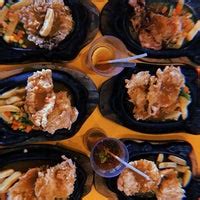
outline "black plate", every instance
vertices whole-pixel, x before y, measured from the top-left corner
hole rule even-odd
[[[109,1],[102,10],[100,20],[100,29],[103,35],[112,35],[121,39],[125,44],[129,50],[136,54],[142,53],[146,52],[149,57],[156,58],[167,58],[172,57],[187,56],[191,58],[195,62],[200,63],[200,47],[199,49],[200,41],[200,33],[197,34],[193,40],[186,45],[179,49],[175,50],[176,49],[156,50],[147,49],[141,47],[139,41],[135,40],[133,36],[133,29],[131,24],[130,19],[133,14],[133,10],[128,4],[128,0],[109,0]],[[185,0],[185,5],[191,9],[195,17],[193,18],[196,20],[200,19],[200,0]],[[157,3],[161,2],[165,2],[168,4],[175,4],[176,0],[146,0],[147,4],[153,2]]]
[[[76,171],[77,177],[75,182],[74,191],[70,196],[69,200],[78,200],[82,198],[84,192],[86,186],[91,188],[92,184],[90,180],[90,187],[88,182],[89,176],[92,176],[92,170],[87,167],[87,173],[84,168],[89,163],[89,158],[83,154],[56,146],[52,145],[25,145],[27,146],[22,146],[14,148],[7,149],[1,151],[0,156],[1,169],[7,169],[11,168],[25,172],[30,168],[39,167],[43,165],[47,165],[52,166],[62,162],[61,156],[64,155],[68,158],[72,159],[73,163],[75,163],[76,167]]]
[[[99,14],[97,9],[94,4],[91,3],[90,0],[64,0],[65,4],[69,6],[72,12],[72,15],[75,22],[75,25],[73,30],[63,41],[59,43],[58,47],[57,47],[50,51],[39,47],[23,49],[24,48],[17,48],[13,46],[8,44],[4,41],[2,37],[0,37],[0,63],[12,63],[32,61],[55,61],[62,60],[66,61],[74,59],[78,54],[81,49],[94,38],[98,30],[99,23],[98,20]]]
[[[33,139],[35,141],[45,141],[60,140],[69,138],[73,136],[81,127],[84,122],[92,111],[91,106],[92,103],[93,110],[98,100],[98,94],[97,97],[91,96],[91,93],[96,95],[97,91],[92,91],[96,88],[90,88],[94,89],[90,91],[81,81],[89,82],[92,86],[93,82],[90,79],[81,73],[75,73],[75,77],[68,73],[61,71],[52,70],[52,75],[54,83],[59,83],[70,90],[73,101],[73,106],[75,106],[79,112],[78,118],[72,125],[71,130],[63,129],[58,130],[52,135],[47,132],[39,131],[32,131],[27,134],[18,130],[19,131],[14,131],[10,126],[3,121],[5,120],[0,119],[0,145],[6,145],[15,144],[29,139]],[[27,78],[33,74],[33,72],[26,72],[10,77],[6,79],[0,80],[0,94],[1,94],[17,86],[24,85],[24,87],[27,83]],[[81,74],[84,80],[79,80],[78,78],[79,74]],[[71,70],[74,71],[76,70]]]
[[[122,140],[128,149],[129,153],[129,161],[132,161],[140,159],[145,159],[155,161],[159,153],[163,153],[166,157],[169,155],[173,155],[177,156],[186,160],[191,169],[192,169],[192,162],[189,156],[192,150],[192,148],[189,144],[185,142],[181,142],[159,143],[155,143],[145,142],[139,143],[132,140],[131,140],[126,139]],[[109,190],[110,190],[116,194],[119,199],[120,200],[144,200],[142,199],[149,200],[156,200],[156,198],[141,198],[133,196],[127,196],[122,192],[117,189],[117,177],[113,178],[105,178],[105,183]],[[200,180],[196,177],[192,177],[192,179],[187,187],[185,188],[186,192],[186,197],[188,197],[183,199],[185,200],[197,200],[200,195]]]
[[[140,71],[150,71],[151,74],[155,74],[156,70],[159,68],[163,69],[165,66],[158,65],[142,64],[137,64],[136,69],[127,69],[122,72],[117,76],[110,79],[101,86],[100,93],[100,110],[102,114],[106,117],[131,129],[134,130],[147,133],[169,133],[177,131],[185,130],[191,133],[195,134],[200,133],[200,126],[196,127],[195,122],[198,124],[199,117],[197,117],[195,112],[200,109],[197,104],[198,98],[198,90],[196,80],[197,82],[197,73],[195,69],[189,66],[181,66],[181,70],[185,77],[186,83],[190,90],[191,94],[192,101],[188,108],[189,114],[187,119],[185,120],[180,119],[177,121],[153,122],[134,119],[132,112],[133,108],[133,104],[127,100],[130,98],[128,97],[127,90],[125,87],[125,79],[130,79],[132,73],[136,73]]]

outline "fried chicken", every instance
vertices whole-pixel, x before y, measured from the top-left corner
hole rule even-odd
[[[147,96],[147,100],[149,103],[148,107],[148,111],[153,118],[162,118],[166,115],[178,110],[179,106],[178,100],[180,91],[184,86],[185,82],[183,74],[182,74],[180,69],[178,66],[177,68],[172,66],[171,67],[167,66],[162,72],[159,68],[156,73],[157,78],[153,77],[149,87],[149,91]]]
[[[172,48],[177,49],[181,47],[186,37],[188,32],[194,27],[194,23],[192,19],[192,14],[188,12],[187,14],[183,12],[177,14],[175,8],[173,11],[164,6],[151,6],[151,3],[147,5],[146,4],[145,0],[129,0],[129,4],[133,9],[133,15],[130,20],[134,29],[134,31],[137,35],[141,45],[143,48],[147,48],[155,50],[160,50],[164,48]]]
[[[50,69],[44,70],[40,71],[34,72],[32,76],[28,78],[26,89],[26,94],[25,109],[27,113],[28,113],[31,120],[35,126],[45,128],[48,122],[47,116],[51,113],[53,109],[55,104],[56,96],[53,90],[53,86],[52,73]]]
[[[177,172],[176,172],[172,170],[171,172],[166,175],[165,176],[162,181],[159,187],[159,189],[156,193],[157,199],[160,200],[182,200],[185,195],[184,196],[185,191],[182,188],[179,179],[177,177]]]
[[[158,185],[160,184],[161,178],[159,171],[155,163],[154,162],[143,159],[140,160],[128,163],[130,164],[136,168],[140,170],[149,176],[151,180],[148,181],[143,177],[139,175],[133,171],[127,168],[124,169],[118,178],[117,182],[117,186],[119,190],[124,192],[127,196],[130,196],[143,193],[154,192],[158,189]]]
[[[181,90],[185,87],[185,81],[184,76],[181,72],[179,67],[170,66],[166,66],[164,70],[158,69],[155,76],[150,76],[148,72],[140,72],[136,74],[133,74],[130,80],[125,80],[126,85],[124,86],[129,89],[127,92],[130,98],[130,100],[134,105],[133,116],[138,120],[142,119],[143,120],[161,120],[161,121],[170,119],[177,120],[181,115],[184,120],[187,116],[187,107],[191,100],[187,100],[187,102],[182,105],[180,99],[180,94]]]
[[[37,200],[36,196],[35,195],[34,188],[35,182],[38,177],[38,173],[40,169],[38,168],[34,168],[29,170],[19,179],[19,181],[10,188],[8,194],[8,200]]]
[[[74,25],[74,21],[71,12],[70,7],[66,6],[63,0],[33,0],[33,2],[31,5],[23,7],[21,10],[20,15],[21,22],[22,22],[28,36],[28,40],[33,42],[38,46],[41,48],[49,49],[50,50],[57,46],[61,41],[65,39],[67,35],[71,34],[70,33],[73,29]],[[45,24],[45,17],[47,14],[48,9],[52,9],[54,15],[52,24],[51,29],[48,35],[46,36],[40,34],[40,31],[43,24]]]
[[[160,50],[163,46],[163,44],[169,44],[173,37],[173,40],[181,34],[182,26],[182,24],[181,17],[175,16],[170,17],[166,17],[162,15],[151,12],[149,15],[149,21],[147,22],[145,27],[140,30],[139,35],[139,39],[141,43],[142,47],[147,48],[155,49],[156,50]]]
[[[56,198],[62,198],[66,199],[68,197],[73,193],[74,189],[74,185],[76,178],[76,168],[71,159],[69,159],[65,158],[65,161],[53,167],[48,168],[46,171],[42,171],[38,173],[38,179],[36,180],[35,187],[35,194],[37,198],[37,200],[53,200]]]
[[[150,75],[149,72],[145,71],[146,72],[140,72],[136,74],[133,74],[130,80],[125,79],[126,86],[125,86],[128,90],[127,92],[130,98],[130,101],[134,104],[134,108],[133,112],[136,114],[134,115],[137,120],[141,119],[145,119],[148,118],[148,114],[145,106],[148,102],[147,101],[147,97],[148,87],[150,79]]]
[[[74,107],[71,106],[70,96],[66,93],[68,92],[60,92],[56,94],[56,102],[53,111],[49,114],[48,118],[48,122],[46,128],[43,130],[47,131],[52,134],[57,130],[62,128],[71,129],[71,126],[73,122],[75,122],[78,116],[78,110]]]
[[[70,130],[72,124],[77,120],[78,114],[78,110],[71,105],[71,98],[67,91],[61,91],[57,93],[54,92],[54,87],[52,77],[52,72],[50,69],[35,72],[32,76],[28,78],[26,89],[26,93],[25,110],[29,115],[30,119],[36,127],[52,134],[54,134],[56,130],[65,128]]]

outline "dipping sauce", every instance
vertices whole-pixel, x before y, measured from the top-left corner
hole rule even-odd
[[[119,175],[124,168],[125,166],[122,164],[117,160],[109,153],[111,153],[119,157],[126,162],[130,161],[129,160],[129,153],[127,149],[125,144],[119,140],[114,138],[110,138],[106,137],[97,142],[93,148],[91,152],[90,159],[91,165],[94,171],[100,176],[108,178],[114,177]]]
[[[112,140],[106,140],[99,143],[94,150],[94,161],[98,167],[104,170],[110,170],[116,167],[120,164],[119,161],[118,161],[109,154],[108,151],[109,151],[118,156],[121,157],[123,153],[122,150],[117,142]]]
[[[95,50],[92,55],[92,62],[96,69],[101,70],[107,70],[111,67],[110,66],[109,64],[96,65],[100,62],[103,61],[111,60],[115,58],[115,54],[113,49],[111,47],[107,46],[101,46],[96,49]]]

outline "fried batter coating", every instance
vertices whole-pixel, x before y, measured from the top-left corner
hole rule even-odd
[[[31,120],[35,126],[45,128],[47,124],[48,120],[47,118],[50,113],[51,113],[53,109],[55,104],[56,96],[53,90],[53,88],[52,71],[48,69],[46,70],[42,69],[44,70],[40,71],[34,72],[32,76],[28,78],[26,89],[27,93],[26,95],[25,108],[26,112],[28,113]]]
[[[165,176],[161,182],[159,189],[156,193],[157,199],[160,200],[182,200],[184,196],[185,197],[184,193],[185,193],[184,189],[182,189],[179,179],[177,177],[177,171],[176,173],[173,169],[172,171],[165,175]]]
[[[8,200],[37,200],[36,196],[35,195],[34,188],[35,182],[38,177],[38,173],[40,169],[38,168],[34,168],[29,170],[21,177],[20,177],[19,181],[10,188],[8,194]]]
[[[133,112],[136,114],[134,115],[137,120],[141,119],[145,119],[148,118],[148,113],[145,106],[148,102],[147,101],[147,97],[148,87],[150,79],[150,75],[149,72],[145,71],[144,72],[140,72],[136,74],[133,74],[130,80],[125,80],[126,85],[125,87],[129,90],[127,91],[130,98],[130,101],[134,104],[134,108]]]
[[[164,70],[158,69],[155,76],[150,76],[149,72],[145,71],[146,72],[140,72],[136,74],[133,74],[130,80],[125,80],[126,86],[124,87],[129,88],[127,92],[130,98],[130,100],[134,105],[133,116],[138,120],[159,120],[163,121],[169,119],[177,120],[183,114],[182,118],[187,117],[181,112],[183,109],[180,103],[180,93],[181,89],[185,87],[185,81],[184,76],[181,72],[179,67],[170,66],[166,66]],[[190,102],[189,100],[188,104],[185,104],[185,110]]]
[[[53,200],[56,198],[62,198],[66,199],[68,197],[72,194],[74,190],[74,186],[76,178],[76,168],[71,159],[66,159],[65,157],[65,161],[53,167],[48,168],[46,171],[42,171],[38,173],[38,177],[35,184],[35,194],[37,198],[37,200]]]
[[[62,128],[71,129],[71,126],[73,122],[75,122],[78,116],[78,110],[74,107],[71,106],[70,96],[66,93],[68,92],[60,92],[56,94],[56,102],[53,110],[48,116],[48,121],[45,131],[47,131],[52,134],[57,130]]]
[[[57,46],[61,41],[65,39],[68,34],[73,30],[74,24],[74,20],[73,20],[70,8],[66,6],[63,0],[34,0],[32,4],[28,6],[23,7],[20,13],[20,18],[23,24],[25,29],[28,36],[28,40],[33,42],[37,45],[42,48],[45,48],[50,50]],[[43,37],[39,34],[42,26],[45,20],[45,16],[47,12],[48,9],[52,9],[54,13],[54,18],[52,28],[48,36],[49,37]]]
[[[124,169],[120,175],[117,181],[117,185],[119,190],[124,192],[127,196],[130,196],[143,193],[154,192],[158,189],[158,185],[160,184],[161,178],[159,171],[155,163],[154,162],[143,159],[140,160],[128,163],[130,164],[136,168],[140,170],[149,176],[151,180],[148,181],[143,177],[139,175],[133,171],[127,168]]]

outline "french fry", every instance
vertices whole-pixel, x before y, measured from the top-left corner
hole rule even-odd
[[[159,154],[157,158],[157,162],[159,162],[159,163],[164,161],[164,154]]]
[[[5,103],[8,105],[9,105],[13,104],[22,100],[20,97],[16,96],[13,96],[11,97],[7,99],[6,99]]]
[[[13,123],[12,122],[12,120],[7,116],[3,113],[0,113],[0,117],[6,122],[9,124]]]
[[[13,104],[14,105],[18,107],[20,107],[24,105],[26,103],[23,101],[19,101]]]
[[[184,172],[183,181],[183,187],[186,187],[190,181],[192,176],[192,172],[190,170],[186,170],[185,174]]]
[[[0,106],[3,105],[5,105],[5,101],[4,100],[0,100]]]
[[[0,0],[0,7],[2,7],[4,5],[5,1],[6,0]]]
[[[0,193],[6,193],[11,186],[17,181],[22,174],[23,173],[16,171],[18,172],[15,172],[10,176],[3,181],[0,185]]]
[[[16,95],[16,92],[18,88],[15,88],[6,92],[1,95],[0,94],[0,99],[6,99],[12,96]]]
[[[23,87],[16,90],[17,95],[18,94],[22,94],[26,92],[26,89]]]
[[[25,94],[26,91],[24,87],[20,88],[17,87],[4,93],[0,95],[0,100],[3,99],[7,99],[13,96],[16,96],[18,94]]]
[[[178,165],[174,162],[161,162],[163,163],[159,163],[159,169],[173,168],[176,168],[177,166]]]
[[[180,165],[184,165],[183,166],[187,165],[187,162],[185,160],[173,155],[170,155],[168,158],[169,160],[174,162]]]
[[[18,10],[22,8],[23,7],[27,6],[33,3],[33,0],[22,0],[18,2],[12,5],[11,5],[10,9],[14,10]]]
[[[6,169],[8,170],[1,171],[0,174],[0,179],[3,179],[13,174],[14,172],[14,170],[12,169]]]
[[[176,169],[178,172],[185,173],[187,169],[188,171],[189,167],[190,166],[187,166],[177,165],[177,168]]]
[[[4,106],[0,106],[0,113],[7,112],[5,111],[16,112],[20,112],[21,111],[17,106],[11,105],[6,105]]]
[[[198,20],[194,26],[189,32],[186,37],[187,40],[190,41],[193,39],[200,29],[200,20]]]

